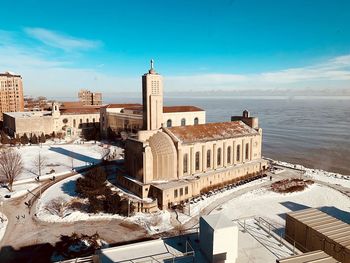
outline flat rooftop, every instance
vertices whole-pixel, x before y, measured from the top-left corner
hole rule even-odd
[[[40,117],[51,116],[51,111],[29,111],[27,112],[7,112],[3,113],[14,118],[27,118]]]
[[[285,258],[277,261],[277,263],[310,263],[314,262],[331,263],[339,263],[341,262],[337,260],[320,250],[310,252]]]

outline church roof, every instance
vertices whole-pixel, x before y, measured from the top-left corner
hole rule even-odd
[[[142,106],[141,104],[137,103],[126,103],[122,104],[108,104],[103,107],[110,108],[124,108],[138,106]]]
[[[198,107],[194,106],[164,106],[163,109],[163,113],[167,113],[184,112],[202,111],[204,111],[204,110]]]
[[[250,135],[257,135],[258,132],[241,121],[230,121],[232,122],[210,123],[196,125],[182,126],[166,128],[181,141],[184,143],[192,143],[202,141],[207,141],[225,139]]]

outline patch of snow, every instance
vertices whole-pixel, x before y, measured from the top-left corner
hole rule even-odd
[[[115,153],[117,160],[123,150],[121,148],[114,146],[100,146],[97,144],[88,142],[83,144],[76,143],[70,144],[55,144],[31,145],[23,146],[14,148],[22,155],[24,166],[24,171],[18,178],[18,180],[23,179],[33,178],[37,177],[38,173],[37,169],[33,163],[40,153],[41,157],[46,158],[47,165],[42,170],[42,178],[47,177],[51,178],[53,175],[57,176],[60,174],[70,172],[72,168],[76,169],[101,162],[102,158],[107,154]]]
[[[8,220],[6,216],[4,216],[6,215],[0,212],[0,241],[1,241],[6,231],[7,226],[8,222]]]
[[[211,213],[223,213],[231,219],[238,219],[248,217],[262,217],[266,219],[270,222],[274,222],[279,227],[284,227],[284,214],[288,212],[295,211],[311,207],[335,207],[346,212],[350,212],[350,208],[348,205],[350,200],[348,197],[333,189],[325,186],[319,185],[315,183],[303,191],[299,192],[281,194],[265,189],[258,189],[242,195],[231,200],[220,207],[220,209],[215,210]]]
[[[321,181],[326,183],[342,185],[342,186],[350,188],[350,176],[344,175],[338,173],[328,172],[323,170],[307,168],[301,165],[297,164],[292,164],[285,162],[279,161],[275,161],[273,162],[277,164],[282,166],[300,170],[305,171],[304,176],[312,179]]]
[[[39,186],[39,183],[31,182],[32,183],[13,184],[13,192],[9,192],[9,191],[6,187],[2,186],[0,189],[0,196],[3,197],[6,195],[10,195],[11,197],[7,199],[8,198],[3,198],[4,201],[8,200],[22,196],[29,193],[28,192],[28,191],[32,191]]]

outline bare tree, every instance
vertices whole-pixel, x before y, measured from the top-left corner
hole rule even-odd
[[[12,149],[2,149],[0,152],[0,176],[4,178],[8,185],[8,188],[11,193],[13,191],[12,186],[14,181],[23,171],[23,163],[22,158],[20,153]]]
[[[41,174],[42,176],[42,171],[47,165],[47,159],[44,155],[43,157],[40,152],[38,154],[33,161],[33,164],[36,169],[38,173],[38,179],[40,179]]]
[[[59,217],[63,218],[67,213],[70,207],[70,203],[66,201],[63,197],[58,197],[51,200],[45,205],[44,209],[48,211],[50,214],[59,216]]]

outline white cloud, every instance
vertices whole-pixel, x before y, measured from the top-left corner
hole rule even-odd
[[[89,49],[93,49],[101,46],[101,41],[83,39],[81,38],[77,38],[58,32],[42,28],[25,28],[24,31],[31,37],[36,39],[40,41],[46,45],[56,48],[62,49],[66,51],[77,50],[81,49],[84,50]]]
[[[22,34],[0,30],[0,72],[9,70],[21,74],[24,80],[25,94],[35,95],[45,95],[50,97],[59,96],[76,96],[76,92],[81,88],[87,88],[107,93],[130,91],[140,92],[141,86],[140,76],[144,72],[135,72],[135,77],[127,77],[120,75],[105,73],[103,61],[97,63],[94,69],[72,67],[76,64],[72,60],[72,52],[79,49],[96,47],[96,42],[88,40],[84,40],[53,33],[44,29],[39,29],[30,32],[47,32],[43,34],[39,34],[43,42],[48,41],[43,46],[27,44]],[[256,74],[219,74],[198,73],[192,75],[174,76],[164,75],[165,91],[187,91],[247,89],[296,88],[349,88],[350,84],[350,55],[345,55],[332,58],[323,62],[303,67],[292,68],[269,72],[263,72]],[[71,51],[66,55],[57,56],[54,48],[50,48],[48,45]],[[45,39],[44,34],[49,37]]]

